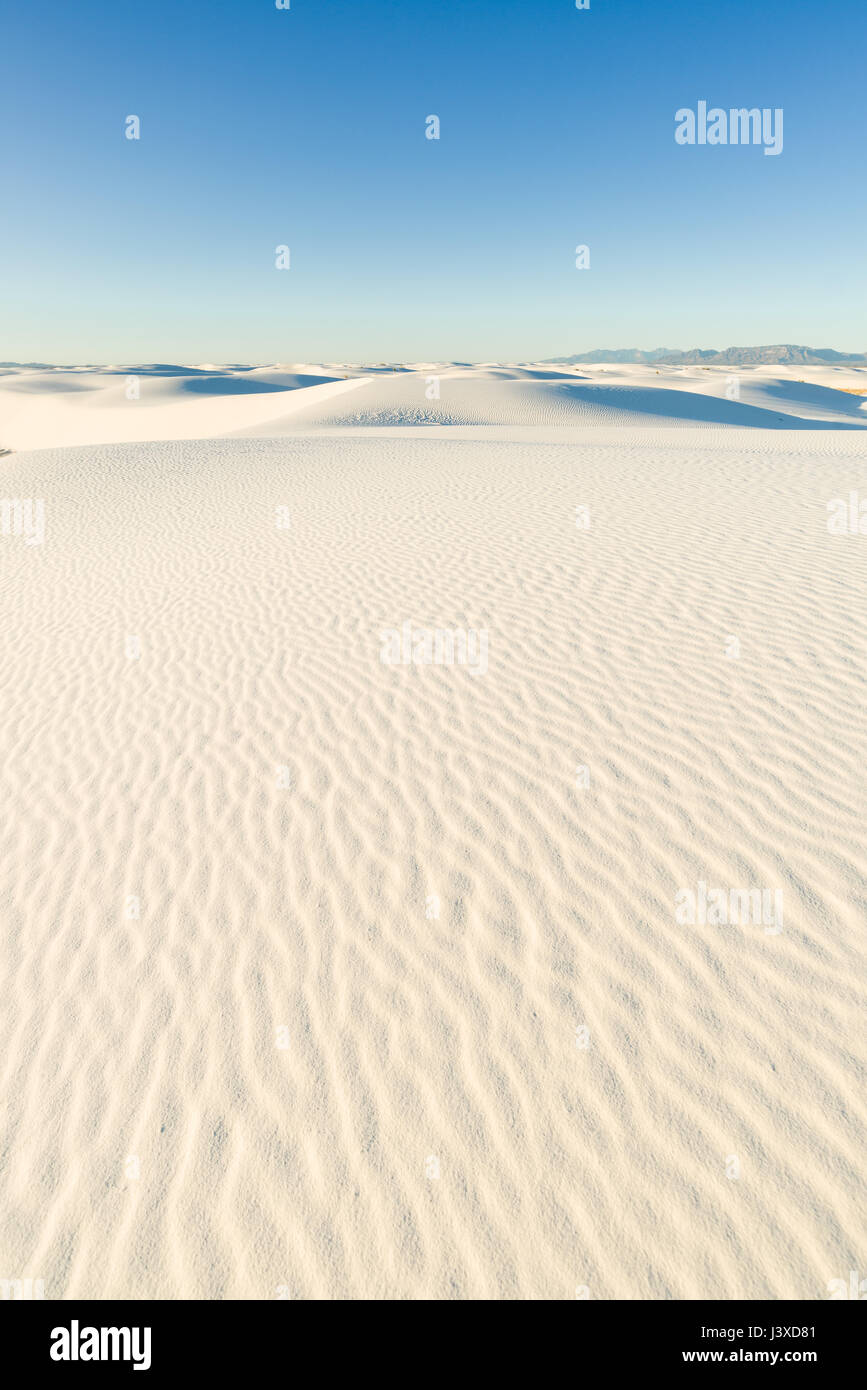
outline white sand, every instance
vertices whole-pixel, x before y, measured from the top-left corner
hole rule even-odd
[[[826,502],[866,486],[863,400],[829,384],[864,382],[859,372],[741,373],[741,401],[725,400],[725,372],[621,370],[429,368],[410,374],[273,367],[257,375],[313,376],[319,384],[221,397],[181,390],[177,378],[144,375],[140,403],[117,400],[126,376],[9,372],[0,390],[1,495],[45,500],[45,543],[1,534],[0,989],[4,1017],[0,1096],[0,1277],[44,1278],[46,1297],[541,1298],[828,1298],[828,1280],[867,1274],[865,1147],[867,536],[828,534]],[[678,923],[675,895],[698,884],[782,890],[784,929]],[[487,667],[382,664],[382,630],[414,626],[487,631]],[[188,440],[209,421],[210,432],[283,436]],[[55,374],[93,382],[84,391],[56,390]],[[440,372],[440,400],[426,400],[426,377]]]
[[[726,368],[583,365],[576,367],[430,364],[397,369],[298,364],[253,368],[194,367],[24,370],[0,368],[0,448],[19,450],[87,444],[201,438],[252,433],[272,436],[290,432],[352,427],[497,426],[526,429],[623,425],[662,428],[728,425],[755,428],[867,428],[867,368],[825,367],[752,367],[735,374]]]

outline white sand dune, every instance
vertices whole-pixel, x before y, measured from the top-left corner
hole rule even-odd
[[[620,425],[669,428],[728,426],[779,429],[864,429],[867,425],[867,368],[799,368],[802,378],[785,368],[748,368],[735,377],[726,369],[621,366],[467,365],[434,363],[370,367],[299,364],[256,368],[154,364],[144,367],[0,371],[0,446],[16,450],[118,442],[205,438],[237,434],[271,435],[337,429],[495,426],[534,429]]]
[[[866,486],[862,407],[825,383],[752,372],[735,402],[680,371],[655,388],[646,373],[443,368],[439,401],[425,398],[431,363],[409,372],[348,375],[277,391],[198,395],[175,384],[212,377],[148,377],[160,404],[117,402],[117,376],[74,390],[5,377],[0,441],[84,442],[2,458],[3,496],[45,500],[45,543],[0,535],[0,617],[8,656],[0,671],[0,916],[4,1045],[0,1069],[0,1275],[45,1279],[46,1297],[441,1298],[828,1298],[828,1280],[867,1273],[865,1047],[867,869],[865,536],[828,534],[826,502]],[[782,890],[783,928],[679,923],[675,895],[698,884]],[[383,664],[383,630],[414,627],[485,631],[487,667]],[[172,441],[94,444],[118,429],[176,431]],[[738,426],[729,408],[788,416],[787,429]],[[214,434],[285,427],[282,438],[191,438],[210,419]],[[312,368],[276,367],[243,374],[247,380],[316,375]]]
[[[225,372],[219,375],[181,370],[176,376],[165,370],[148,371],[121,370],[74,374],[10,372],[0,378],[0,447],[23,449],[166,439],[191,439],[229,434],[244,426],[283,417],[294,408],[364,384],[362,377],[339,378],[327,373]],[[128,389],[139,394],[127,396]]]

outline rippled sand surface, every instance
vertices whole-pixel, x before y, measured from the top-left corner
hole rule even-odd
[[[2,460],[4,496],[45,499],[45,542],[1,535],[0,800],[0,1277],[44,1278],[46,1297],[295,1298],[817,1298],[867,1260],[865,1146],[867,536],[828,533],[826,503],[866,484],[862,437],[853,429],[733,429],[706,422],[701,430],[575,428],[559,437],[489,438],[482,429],[132,443],[13,454]],[[699,887],[781,891],[781,925],[678,921],[677,895]],[[484,662],[383,663],[384,632],[484,632]],[[337,396],[352,427],[367,383]]]

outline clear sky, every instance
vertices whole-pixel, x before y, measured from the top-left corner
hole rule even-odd
[[[867,77],[867,0],[593,0],[585,11],[570,0],[293,0],[287,12],[268,0],[77,0],[73,3],[7,5],[3,21],[0,359],[62,362],[231,361],[530,360],[602,347],[701,346],[785,342],[867,351]],[[776,158],[753,146],[678,146],[675,111],[704,100],[711,106],[784,108],[784,148]],[[291,269],[275,270],[275,247],[290,246]],[[141,118],[141,140],[125,139],[125,117]],[[425,139],[425,117],[439,115],[441,139]],[[577,244],[590,246],[590,269],[575,269]]]

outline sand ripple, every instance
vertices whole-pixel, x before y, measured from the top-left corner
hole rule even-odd
[[[0,1275],[44,1277],[47,1296],[530,1298],[651,1298],[826,1298],[827,1280],[867,1270],[865,1144],[865,591],[867,538],[827,534],[826,501],[864,484],[864,459],[846,432],[778,436],[752,431],[621,439],[596,426],[590,443],[288,437],[60,450],[5,459],[6,494],[46,498],[46,544],[0,536],[2,764],[0,996],[5,1006],[0,1073]],[[679,925],[674,895],[698,882],[783,888],[785,927]],[[382,664],[380,631],[403,623],[488,630],[488,670]],[[576,528],[577,505],[589,507],[590,530]]]

